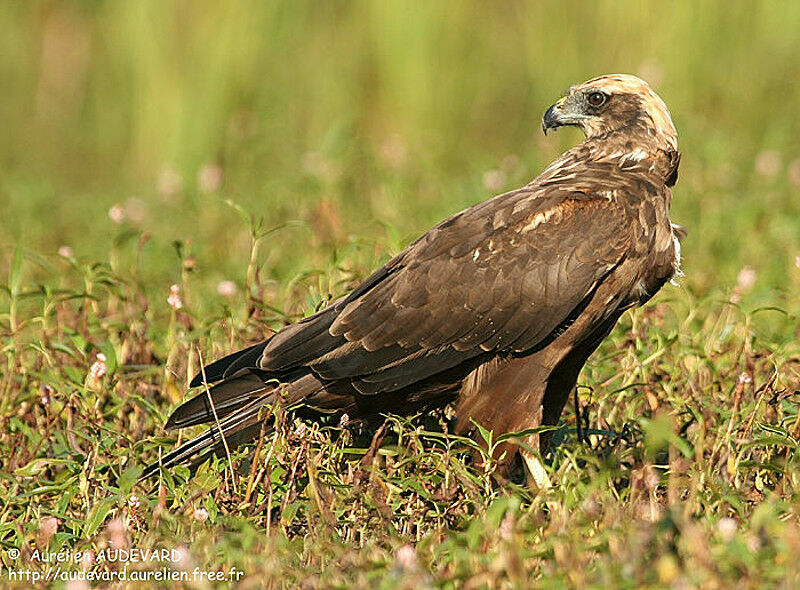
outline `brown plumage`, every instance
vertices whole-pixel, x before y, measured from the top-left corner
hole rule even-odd
[[[367,421],[383,413],[409,413],[456,401],[457,432],[472,435],[475,421],[498,434],[555,424],[585,362],[626,309],[649,300],[679,269],[679,245],[669,214],[671,187],[676,182],[678,165],[677,135],[666,106],[647,84],[632,75],[599,76],[575,87],[545,113],[543,131],[567,124],[581,127],[588,138],[561,156],[526,187],[487,200],[459,213],[430,230],[346,295],[315,315],[287,327],[267,341],[224,358],[204,369],[224,437],[236,442],[257,436],[261,429],[258,412],[282,391],[286,402],[325,412],[347,413],[351,421]],[[176,408],[166,428],[180,428],[215,420],[205,391]],[[216,425],[206,432],[163,457],[162,466],[191,462],[221,443]],[[509,465],[518,447],[506,447],[505,464]],[[190,386],[203,384],[199,374]],[[152,464],[146,475],[159,468]]]

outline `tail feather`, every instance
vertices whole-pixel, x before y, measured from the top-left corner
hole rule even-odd
[[[273,379],[269,373],[253,369],[243,369],[236,374],[186,402],[178,408],[168,420],[166,428],[177,428],[210,422],[211,428],[166,454],[157,462],[150,465],[143,471],[142,480],[158,472],[160,468],[169,468],[179,464],[195,466],[210,453],[220,453],[225,447],[223,440],[232,448],[256,438],[260,432],[263,420],[260,416],[263,407],[279,401],[293,408],[324,391],[327,385],[312,373],[304,371],[300,373],[284,375],[282,380]],[[324,407],[324,400],[314,399]]]
[[[220,419],[226,416],[247,402],[251,397],[275,387],[268,383],[268,377],[260,371],[249,369],[243,369],[229,378],[212,387],[208,392],[203,391],[180,406],[175,410],[166,423],[165,428],[169,430],[213,421],[216,417]],[[213,404],[213,409],[209,398],[209,393]]]
[[[201,385],[205,382],[212,383],[219,381],[240,369],[249,367],[254,368],[258,367],[258,361],[270,340],[267,340],[222,358],[204,367],[204,369],[196,374],[190,383],[190,387],[197,387]]]
[[[219,425],[215,424],[208,430],[166,454],[158,461],[147,466],[141,475],[141,479],[146,479],[162,469],[168,469],[178,464],[195,463],[201,460],[211,452],[219,451],[224,448],[223,438],[232,442],[228,446],[235,446],[239,439],[245,440],[254,436],[253,430],[260,430],[261,422],[259,415],[263,407],[275,400],[272,394],[258,397],[227,416]]]

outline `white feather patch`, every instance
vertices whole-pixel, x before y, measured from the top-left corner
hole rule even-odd
[[[523,233],[531,231],[543,223],[547,222],[557,211],[557,207],[539,212],[532,216],[530,220],[521,230]]]
[[[648,157],[650,155],[644,149],[640,148],[636,148],[636,149],[629,153],[624,156],[623,160],[629,160],[635,162],[639,162]]]
[[[677,279],[684,276],[681,266],[681,246],[679,238],[673,232],[673,242],[675,255],[673,263],[674,274],[670,281],[672,285],[678,286],[678,282]]]

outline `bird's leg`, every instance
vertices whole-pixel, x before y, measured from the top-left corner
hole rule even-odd
[[[536,491],[543,491],[551,488],[552,484],[541,460],[538,455],[525,450],[520,451],[525,471],[526,484]]]
[[[551,488],[552,486],[545,468],[539,454],[533,451],[542,449],[541,443],[540,434],[536,434],[525,438],[527,449],[523,447],[520,451],[520,455],[522,459],[525,474],[526,484],[535,491],[543,491]],[[542,425],[543,413],[543,408],[541,405],[535,415],[535,423],[534,427]]]
[[[479,366],[464,383],[460,396],[457,412],[459,419],[456,428],[457,433],[467,434],[471,431],[473,422],[479,422],[487,429],[499,434],[537,428],[543,424],[543,403],[549,376],[556,361],[550,358],[548,352],[526,357],[497,359]],[[518,451],[522,460],[527,485],[536,490],[543,490],[552,487],[537,452],[540,448],[540,434],[535,434],[518,441],[508,440],[494,447],[493,453],[496,459],[500,456],[497,473],[504,477],[509,477],[512,470],[520,464],[515,461]]]

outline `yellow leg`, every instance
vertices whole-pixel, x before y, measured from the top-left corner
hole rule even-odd
[[[531,487],[539,491],[549,490],[552,486],[544,466],[538,456],[523,450],[521,455],[525,469],[526,477],[526,483]]]

